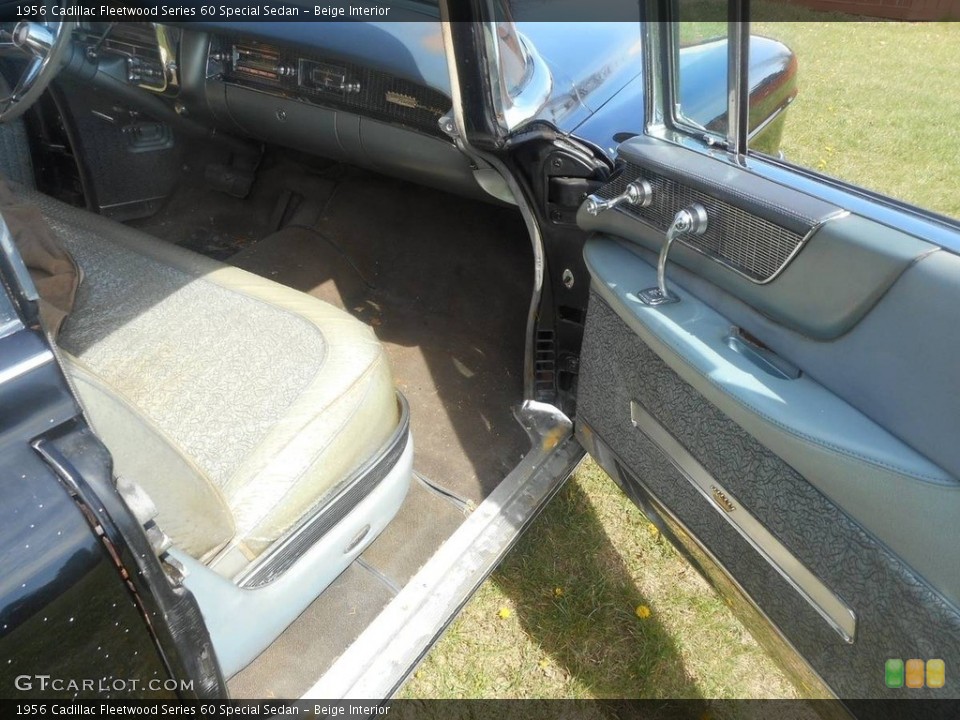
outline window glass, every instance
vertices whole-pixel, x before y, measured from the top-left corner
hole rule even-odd
[[[679,2],[678,13],[680,22],[674,24],[674,42],[677,48],[677,106],[675,122],[724,137],[727,132],[727,41],[726,2]]]
[[[960,23],[850,22],[753,22],[751,35],[774,39],[791,50],[796,60],[796,96],[781,126],[778,148],[755,138],[749,143],[752,151],[769,153],[782,152],[788,162],[960,219],[960,194],[957,190],[960,159]]]

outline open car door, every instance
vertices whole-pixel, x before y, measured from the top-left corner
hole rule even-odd
[[[632,499],[682,547],[709,578],[760,622],[750,625],[760,641],[794,665],[804,693],[849,698],[960,698],[960,687],[949,674],[960,667],[960,556],[956,551],[960,498],[960,331],[960,226],[955,222],[770,158],[746,152],[750,129],[745,74],[748,25],[736,22],[744,9],[734,1],[728,28],[730,108],[722,131],[685,119],[675,69],[679,37],[674,25],[648,25],[644,46],[647,101],[644,133],[620,144],[612,178],[581,206],[577,223],[591,234],[583,252],[592,279],[577,393],[576,433],[581,442]],[[647,20],[676,20],[669,7],[650,3]]]
[[[155,697],[194,700],[226,696],[227,690],[208,634],[193,596],[185,591],[173,568],[158,557],[166,538],[151,519],[151,503],[128,491],[123,500],[114,483],[111,456],[87,423],[61,364],[59,352],[41,321],[41,298],[5,218],[0,216],[0,458],[0,568],[0,654],[7,659],[0,669],[0,684],[8,694],[15,690],[36,698],[100,698],[147,691]],[[24,207],[7,205],[2,215],[20,215],[18,232],[24,233]],[[77,647],[97,653],[69,651]]]

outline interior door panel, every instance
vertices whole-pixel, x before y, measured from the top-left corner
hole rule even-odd
[[[832,203],[809,203],[809,196],[749,175],[727,163],[694,151],[645,138],[636,138],[621,146],[619,156],[626,159],[619,174],[598,193],[601,197],[613,197],[637,177],[649,180],[654,190],[653,201],[648,208],[624,207],[623,212],[607,212],[592,216],[581,210],[577,221],[584,229],[628,239],[656,252],[675,213],[690,202],[699,200],[710,206],[712,226],[719,238],[709,232],[700,247],[684,243],[671,250],[671,263],[684,267],[753,306],[777,323],[815,340],[833,340],[853,328],[913,262],[938,249],[935,245],[859,216],[853,216]],[[762,204],[750,198],[770,192],[776,187],[776,200]],[[775,233],[791,234],[793,241],[771,237]],[[667,155],[677,158],[676,166],[669,165]],[[692,175],[681,181],[683,171]],[[774,271],[763,273],[772,263]],[[803,207],[802,213],[789,208]],[[781,246],[771,251],[771,243]],[[763,218],[752,214],[763,211]]]
[[[599,194],[613,198],[634,178],[650,181],[655,201],[648,207],[580,215],[581,226],[594,231],[583,252],[592,280],[578,396],[578,432],[586,447],[644,508],[662,509],[690,540],[708,551],[836,693],[844,697],[885,697],[882,666],[888,657],[943,658],[949,666],[960,663],[960,566],[951,529],[960,513],[960,445],[952,440],[960,410],[956,371],[960,337],[947,329],[960,299],[960,258],[918,238],[754,176],[724,160],[644,137],[621,145],[624,172]],[[715,233],[675,244],[667,277],[680,303],[650,307],[637,293],[656,284],[655,255],[674,212],[694,201],[705,205]],[[794,247],[782,247],[784,235],[799,239]]]
[[[770,320],[811,340],[828,341],[842,336],[859,322],[912,264],[938,249],[930,244],[862,217],[847,214],[836,216],[819,226],[779,276],[768,284],[759,284],[731,271],[720,262],[682,243],[671,250],[670,264],[687,269],[716,287],[749,304]],[[639,222],[628,213],[604,213],[595,217],[581,211],[577,220],[585,229],[612,236],[629,239],[638,246],[656,252],[663,240],[663,229]]]

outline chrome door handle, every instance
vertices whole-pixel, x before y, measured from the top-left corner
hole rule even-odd
[[[605,211],[623,204],[646,207],[652,203],[653,191],[649,181],[639,180],[628,184],[621,194],[613,198],[603,199],[594,194],[588,196],[585,202],[585,209],[588,214],[596,216]]]

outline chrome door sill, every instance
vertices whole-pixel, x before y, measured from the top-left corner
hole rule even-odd
[[[560,411],[548,404],[526,400],[516,414],[531,438],[532,449],[449,538],[322,677],[302,696],[305,700],[328,699],[386,699],[396,692],[464,605],[512,547],[522,532],[560,488],[582,459],[585,452],[573,435],[571,421]]]

